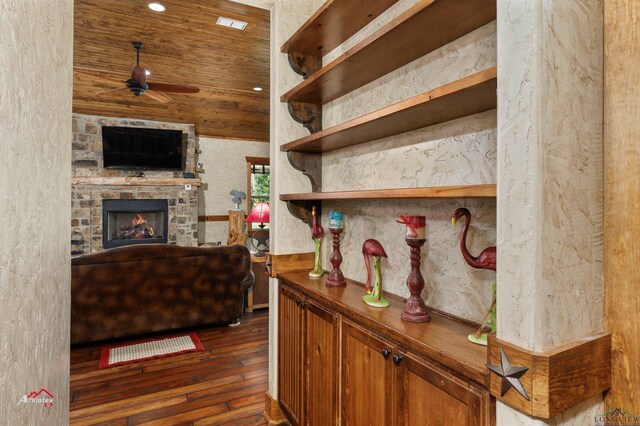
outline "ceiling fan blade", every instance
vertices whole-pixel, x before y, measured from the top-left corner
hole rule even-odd
[[[96,95],[101,95],[114,92],[123,90],[127,90],[128,89],[125,85],[125,87],[123,87],[112,89],[101,91],[96,93]]]
[[[156,83],[147,82],[149,89],[159,92],[176,93],[197,93],[201,90],[195,86],[172,84]]]
[[[172,100],[170,97],[159,92],[153,92],[148,90],[144,92],[146,96],[159,102],[163,103],[167,103],[171,101]]]
[[[123,82],[122,80],[106,76],[95,72],[87,71],[80,69],[75,68],[74,71],[75,74],[82,77],[87,77],[99,82],[108,84],[122,86]]]

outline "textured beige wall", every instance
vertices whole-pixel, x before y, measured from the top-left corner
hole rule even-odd
[[[3,0],[0,4],[0,227],[3,231],[0,241],[0,425],[62,425],[68,422],[69,317],[70,259],[69,247],[71,147],[66,141],[71,140],[72,52],[73,4],[71,0]],[[17,404],[22,395],[44,388],[55,396],[53,407],[45,407],[40,404]]]
[[[603,0],[558,1],[540,0],[498,1],[498,7],[498,254],[498,337],[537,352],[590,336],[603,330],[603,137]],[[549,425],[584,425],[593,423],[593,416],[603,409],[600,395],[550,420]],[[498,425],[534,425],[547,423],[526,416],[498,402],[497,417]]]
[[[311,186],[307,178],[292,168],[287,159],[287,155],[279,150],[280,144],[308,134],[306,130],[292,120],[287,110],[286,104],[280,102],[280,95],[299,82],[301,78],[289,66],[286,55],[280,54],[280,47],[306,20],[316,10],[323,4],[324,0],[276,0],[271,12],[271,98],[270,155],[272,168],[271,183],[271,222],[270,251],[278,254],[313,251],[313,244],[309,236],[309,227],[289,214],[285,203],[279,201],[278,194],[292,192],[307,192],[311,190]],[[276,279],[271,279],[270,286],[269,331],[270,348],[269,355],[269,392],[273,397],[277,397],[277,373],[278,369],[277,356],[277,333],[278,287]]]
[[[499,336],[521,346],[543,351],[588,336],[603,329],[603,128],[603,5],[601,0],[584,0],[572,2],[551,2],[544,0],[527,0],[520,2],[499,1],[499,46],[499,150],[498,277],[500,282],[519,282],[517,286],[503,286],[499,293]]]
[[[203,164],[204,172],[199,174],[204,185],[199,192],[199,215],[226,215],[233,206],[229,193],[233,189],[238,189],[247,193],[247,165],[245,157],[249,156],[256,157],[269,157],[270,151],[269,143],[208,138],[200,137],[199,142],[200,150],[199,161]],[[208,222],[199,224],[199,243],[215,243],[219,241],[225,246],[228,238],[228,222]],[[246,199],[241,205],[242,210],[247,208]]]

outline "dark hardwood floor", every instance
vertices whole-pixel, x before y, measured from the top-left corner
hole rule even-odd
[[[264,425],[263,412],[268,380],[268,312],[261,311],[245,317],[239,327],[222,327],[196,330],[206,350],[99,370],[100,346],[71,349],[71,380],[70,425],[141,425]]]

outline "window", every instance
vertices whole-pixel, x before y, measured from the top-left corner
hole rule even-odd
[[[257,157],[246,157],[247,165],[248,185],[247,198],[247,214],[249,214],[258,202],[270,202],[270,165],[269,158]],[[250,231],[258,230],[259,228],[257,223],[252,223]],[[270,228],[267,223],[265,229]]]

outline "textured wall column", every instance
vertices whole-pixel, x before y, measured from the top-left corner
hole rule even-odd
[[[71,125],[73,0],[1,0],[0,5],[0,227],[2,234],[0,241],[0,425],[62,425],[68,423],[69,385],[70,228]],[[34,403],[18,403],[22,396],[45,387],[55,398],[52,408]]]
[[[280,96],[301,81],[302,77],[296,74],[288,64],[287,56],[280,52],[280,47],[322,4],[324,0],[277,0],[271,10],[271,113],[270,128],[271,150],[270,154],[271,170],[271,200],[270,249],[271,253],[280,254],[310,252],[314,249],[308,226],[292,216],[288,211],[286,203],[279,200],[280,194],[311,191],[309,180],[289,164],[286,153],[280,152],[280,145],[308,134],[307,130],[293,120],[288,112],[287,104],[280,102]],[[278,288],[276,279],[271,279],[270,288],[269,331],[270,335],[269,376],[269,392],[275,399],[277,396],[277,313],[278,305],[277,300]]]
[[[603,166],[602,162],[603,66],[603,0],[558,1],[548,0],[498,0],[498,7],[498,252],[498,337],[528,349],[542,351],[603,331]],[[602,409],[601,398],[594,398],[551,420],[551,424],[592,424],[595,412]],[[498,425],[541,424],[498,402]]]

